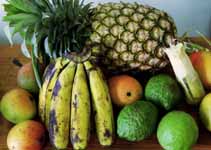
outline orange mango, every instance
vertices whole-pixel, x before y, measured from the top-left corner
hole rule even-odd
[[[9,149],[10,150],[41,150],[44,144],[45,140],[45,129],[43,125],[36,121],[28,120],[14,126],[9,132],[7,138],[7,145]]]
[[[29,91],[30,92],[34,93],[38,93],[39,89],[39,88],[36,82],[35,76],[33,71],[32,64],[31,62],[30,62],[26,64],[21,67],[18,72],[17,77],[17,82],[18,86],[24,89]]]
[[[20,88],[16,88],[7,92],[2,98],[0,105],[2,115],[9,121],[15,124],[20,123],[20,122],[34,118],[36,114],[36,106],[35,101],[33,97],[30,93],[25,90]]]
[[[205,88],[211,90],[211,52],[205,51],[198,51],[200,52],[195,52],[190,55],[190,58],[192,63],[194,67],[198,73],[203,84]]]
[[[109,89],[111,97],[111,98],[113,102],[114,103],[119,106],[123,106],[128,105],[136,101],[141,99],[143,94],[143,89],[141,84],[134,78],[130,76],[126,75],[117,75],[119,76],[115,76],[109,79],[108,84],[109,82]]]

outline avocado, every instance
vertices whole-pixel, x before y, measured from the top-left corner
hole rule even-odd
[[[119,137],[125,139],[129,141],[139,141],[144,139],[151,135],[155,131],[157,123],[158,117],[158,110],[151,102],[143,101],[138,101],[134,103],[126,106],[121,110],[118,116],[117,123],[117,133]]]
[[[149,101],[160,107],[164,108],[165,110],[169,110],[179,103],[182,98],[182,93],[180,88],[177,82],[171,76],[164,74],[160,74],[153,77],[147,82],[145,90],[145,99]]]

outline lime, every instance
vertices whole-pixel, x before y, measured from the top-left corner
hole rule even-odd
[[[156,107],[150,102],[144,101],[138,101],[134,103],[126,106],[122,109],[118,117],[117,122],[117,133],[119,137],[125,139],[129,141],[139,141],[144,139],[149,136],[155,131],[157,123],[158,115],[158,111]]]
[[[157,137],[160,144],[165,150],[191,150],[192,145],[196,143],[198,138],[198,127],[195,121],[192,117],[192,116],[184,112],[180,111],[172,111],[163,117],[159,124],[157,132]]]
[[[206,128],[210,131],[211,131],[211,93],[210,93],[204,97],[200,105],[199,111],[200,117],[201,120]]]
[[[146,86],[145,93],[146,100],[150,101],[159,106],[165,108],[163,109],[169,110],[173,108],[176,104],[178,104],[181,99],[182,95],[181,91],[177,83],[171,76],[163,74],[161,74],[153,77],[149,80]]]

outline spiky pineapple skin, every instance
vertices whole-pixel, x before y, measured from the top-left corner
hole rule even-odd
[[[89,43],[92,45],[92,57],[107,68],[113,70],[128,70],[137,69],[142,71],[147,70],[152,70],[161,68],[165,67],[168,63],[167,58],[163,50],[163,48],[167,47],[176,36],[177,29],[173,20],[167,13],[152,7],[147,6],[135,3],[110,3],[100,4],[95,7],[93,11],[92,20],[92,32]]]
[[[79,53],[84,49],[91,49],[92,54],[91,58],[99,63],[104,65],[106,69],[125,70],[129,70],[133,69],[140,70],[152,70],[164,67],[168,62],[164,53],[163,50],[176,36],[176,27],[172,18],[166,13],[155,8],[135,3],[110,3],[100,4],[93,8],[92,8],[90,3],[85,5],[84,5],[82,0],[53,0],[55,2],[39,0],[34,1],[22,0],[10,0],[4,6],[6,14],[4,21],[8,22],[10,26],[14,28],[13,34],[17,32],[22,33],[23,39],[33,45],[37,45],[37,57],[42,57],[44,62],[48,63],[48,60],[57,58],[71,52],[75,52]]]

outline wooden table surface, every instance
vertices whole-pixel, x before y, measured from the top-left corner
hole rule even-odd
[[[18,68],[18,67],[13,64],[12,61],[15,57],[16,58],[21,61],[20,62],[24,63],[29,61],[29,60],[23,57],[20,51],[20,47],[16,45],[16,46],[11,47],[7,45],[1,45],[0,48],[0,98],[2,97],[5,92],[15,87],[16,87],[16,76]],[[135,143],[124,141],[125,140],[116,139],[112,147],[101,147],[98,143],[96,136],[92,135],[89,145],[88,150],[129,150],[127,149],[134,150],[162,150],[158,143],[155,135],[143,141],[139,142],[133,142]],[[211,150],[211,133],[204,129],[203,125],[200,122],[198,118],[198,110],[199,109],[184,105],[179,108],[185,111],[188,112],[194,116],[199,125],[200,130],[200,134],[198,142],[193,148],[195,150]],[[6,139],[8,132],[13,125],[7,121],[0,115],[0,150],[7,150]],[[202,41],[204,40],[197,38],[193,38],[192,40],[205,46],[207,46],[208,45]],[[47,143],[44,149],[45,150],[51,150],[53,149],[47,141]],[[68,149],[72,149],[71,147]]]

